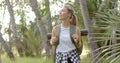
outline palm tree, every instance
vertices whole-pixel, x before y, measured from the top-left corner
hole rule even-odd
[[[13,9],[11,8],[13,8],[9,1],[10,0],[5,0],[8,7],[7,6],[8,10],[8,11],[10,15],[10,21],[12,25],[13,34],[14,36],[16,47],[18,51],[18,52],[21,57],[24,56],[22,45],[21,45],[19,37],[17,30],[14,16]]]
[[[41,16],[40,15],[38,6],[37,1],[38,0],[29,0],[31,4],[32,9],[34,12],[36,16],[37,20],[37,24],[40,32],[40,36],[45,49],[45,51],[46,51],[50,50],[48,49],[47,36],[47,32],[43,23],[41,20]],[[46,54],[47,58],[49,55],[50,54]]]
[[[99,47],[100,48],[96,49],[96,51],[100,51],[95,55],[97,57],[94,59],[98,58],[100,59],[97,59],[96,63],[119,63],[119,57],[120,59],[119,53],[119,49],[120,51],[119,46],[120,44],[118,43],[120,35],[119,37],[120,28],[119,30],[120,27],[118,26],[120,22],[119,23],[120,18],[117,18],[120,16],[120,12],[117,10],[118,4],[118,0],[87,0],[87,5],[89,12],[90,18],[92,22],[92,27],[94,31],[93,33],[94,35],[95,41]]]
[[[101,46],[96,50],[99,50],[97,57],[99,57],[99,60],[96,62],[101,63],[101,62],[104,63],[108,63],[106,62],[111,63],[115,63],[113,62],[118,63],[120,62],[116,62],[114,61],[118,61],[120,60],[116,60],[120,58],[119,55],[120,57],[119,51],[120,53],[119,45],[120,47],[120,43],[117,41],[119,41],[120,25],[119,27],[120,21],[119,23],[120,17],[119,19],[120,13],[116,10],[114,8],[114,10],[106,12],[107,13],[102,12],[104,13],[101,12],[101,14],[97,13],[96,16],[96,20],[97,20],[95,28],[96,29],[100,30],[100,32],[97,32],[95,33],[100,35],[98,36],[96,36],[96,42],[100,42],[102,44],[100,44]]]
[[[95,39],[93,37],[95,36],[92,34],[93,32],[91,20],[89,16],[89,13],[88,12],[86,0],[80,0],[80,4],[81,10],[82,13],[85,26],[88,31],[88,39],[90,43],[91,52],[92,51],[93,51],[97,49],[97,44],[95,43]],[[95,55],[97,54],[97,50],[96,52],[92,52],[92,58],[95,59]],[[93,62],[96,63],[96,60]]]

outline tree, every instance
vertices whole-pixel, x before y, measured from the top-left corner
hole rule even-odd
[[[94,28],[95,30],[99,30],[99,32],[94,32],[97,34],[99,34],[99,36],[96,35],[96,42],[99,43],[100,47],[98,49],[99,51],[97,57],[99,57],[99,61],[98,59],[97,63],[102,63],[100,62],[104,63],[108,62],[109,63],[114,63],[112,62],[117,63],[119,63],[119,60],[116,60],[120,58],[119,55],[118,51],[119,52],[118,46],[120,45],[118,41],[120,40],[118,38],[120,37],[119,34],[120,30],[118,29],[120,28],[119,25],[120,21],[119,23],[120,18],[118,18],[120,15],[119,11],[117,10],[118,6],[118,0],[103,0],[105,1],[101,1],[101,3],[97,2],[95,3],[99,3],[99,7],[96,8],[98,8],[96,13],[94,13],[94,16],[92,18],[94,17],[94,21],[93,22],[95,23]]]
[[[73,3],[74,10],[75,8],[75,13],[77,16],[78,22],[78,26],[79,24],[80,28],[85,28],[84,25],[84,24],[81,13],[79,0],[75,0],[74,5]]]
[[[0,32],[0,42],[2,46],[8,55],[11,60],[15,60],[15,58],[9,47],[5,41],[2,37],[2,33]],[[1,27],[3,26],[0,26],[0,31],[1,31]],[[1,52],[0,50],[0,53],[1,56]],[[2,50],[3,49],[0,49],[1,50]],[[0,63],[1,63],[1,62],[0,61]]]
[[[37,20],[37,25],[39,29],[40,33],[40,36],[45,49],[45,51],[46,51],[50,50],[48,49],[47,36],[47,32],[45,27],[41,19],[41,17],[39,12],[38,3],[37,5],[37,0],[29,0],[31,4],[32,9],[34,12],[36,16]],[[46,56],[48,57],[49,55],[47,52]]]
[[[0,63],[2,63],[1,53],[1,49],[0,52]]]
[[[99,58],[96,63],[119,63],[119,52],[118,54],[119,50],[118,47],[120,44],[118,43],[119,39],[117,38],[119,38],[119,34],[120,30],[119,29],[120,27],[117,25],[120,23],[119,21],[120,19],[118,17],[120,16],[120,12],[116,9],[118,9],[118,0],[87,0],[87,5],[89,12],[90,18],[92,22],[92,27],[94,31],[93,34],[94,34],[95,42],[97,43],[98,47],[96,51],[100,51],[96,54],[96,58],[94,59]]]
[[[47,26],[48,24],[48,32],[49,34],[52,30],[52,26],[51,17],[50,8],[50,4],[49,0],[45,0],[46,11],[46,15],[47,15],[46,19],[48,23]]]
[[[12,25],[12,28],[15,41],[15,44],[19,54],[21,57],[24,56],[22,45],[20,42],[19,35],[18,34],[16,25],[14,16],[13,9],[11,8],[13,8],[9,1],[10,0],[5,0],[8,7],[7,6],[8,10],[9,14],[10,14],[10,21]]]
[[[47,13],[46,14],[47,18],[46,16],[47,23],[48,33],[51,33],[52,31],[52,26],[51,17],[50,8],[50,4],[49,0],[45,0],[45,4]],[[48,52],[46,53],[50,55],[50,51],[52,46],[51,46],[49,41],[48,40],[49,50],[45,52]]]
[[[90,46],[92,53],[92,58],[95,59],[96,57],[94,56],[98,53],[97,52],[93,52],[94,51],[97,49],[97,44],[95,42],[94,35],[92,34],[93,32],[92,25],[89,15],[88,11],[87,6],[86,0],[80,0],[80,4],[81,10],[82,13],[85,26],[88,31],[88,39],[90,43]],[[96,60],[93,62],[96,63]]]

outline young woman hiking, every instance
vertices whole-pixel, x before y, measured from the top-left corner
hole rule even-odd
[[[81,35],[80,30],[77,26],[77,17],[75,16],[73,8],[68,4],[65,4],[61,10],[60,9],[59,16],[60,21],[61,19],[61,24],[58,26],[60,27],[59,34],[57,32],[58,25],[54,27],[53,26],[52,32],[52,36],[50,41],[51,45],[57,45],[55,51],[56,55],[55,53],[55,63],[80,63],[80,57],[78,53],[77,52],[77,47],[81,47]],[[75,31],[75,33],[72,33],[72,31]],[[76,29],[71,29],[74,28]]]

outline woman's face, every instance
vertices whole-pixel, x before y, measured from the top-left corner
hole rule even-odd
[[[62,20],[69,19],[70,17],[70,13],[69,13],[67,8],[64,7],[60,10],[59,15],[59,19]]]

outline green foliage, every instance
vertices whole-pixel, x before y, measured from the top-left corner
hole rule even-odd
[[[23,46],[24,50],[26,56],[36,56],[37,55],[38,56],[39,55],[39,51],[40,39],[39,32],[35,22],[31,22],[30,27],[31,28],[27,28],[27,27],[23,25],[25,23],[21,23],[21,25],[19,25],[20,31],[19,31],[21,34],[21,42]]]
[[[39,53],[39,49],[40,45],[39,47],[40,43],[40,34],[38,29],[37,24],[35,20],[36,19],[32,19],[35,21],[33,22],[31,21],[27,22],[29,19],[31,17],[26,14],[31,13],[29,12],[33,10],[29,10],[27,9],[31,9],[29,5],[29,1],[27,0],[16,0],[15,2],[16,6],[20,7],[16,10],[14,10],[16,15],[20,16],[20,23],[17,25],[18,31],[20,35],[19,35],[23,48],[24,48],[25,56],[39,56],[40,54]]]
[[[77,16],[78,22],[78,26],[80,26],[80,28],[85,28],[84,25],[84,21],[83,21],[81,13],[79,0],[75,0],[75,3],[74,1],[73,6],[75,10],[75,15]]]
[[[87,0],[88,4],[88,8],[89,12],[93,25],[92,28],[93,26],[94,31],[93,33],[95,37],[94,37],[96,41],[95,41],[99,46],[97,50],[95,51],[99,51],[96,56],[97,62],[98,63],[119,63],[120,59],[119,60],[120,56],[119,56],[120,54],[119,43],[118,43],[120,39],[120,25],[119,27],[120,21],[120,13],[117,9],[117,0]]]
[[[119,30],[120,32],[119,28],[120,26],[117,26],[120,24],[119,20],[120,20],[119,16],[120,16],[118,13],[118,11],[114,10],[110,11],[109,11],[105,13],[104,12],[96,13],[96,17],[93,19],[96,19],[96,23],[94,27],[94,29],[99,30],[99,34],[100,33],[102,34],[98,37],[102,36],[100,37],[104,37],[102,39],[105,43],[102,45],[106,44],[104,45],[110,44],[105,42],[109,42],[109,39],[111,43],[111,40],[120,38],[118,37],[115,38],[113,37],[114,33],[116,37],[117,36],[119,35]]]

